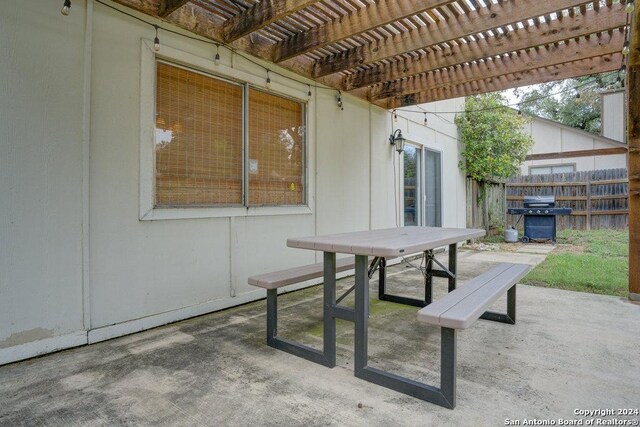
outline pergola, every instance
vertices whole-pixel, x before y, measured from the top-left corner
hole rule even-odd
[[[622,51],[626,30],[631,32],[627,79],[628,101],[627,115],[630,249],[629,288],[631,299],[640,300],[640,30],[638,23],[640,8],[636,8],[631,27],[627,28],[626,0],[619,2],[611,0],[252,0],[114,0],[119,3],[160,19],[216,42],[258,57],[332,88],[349,93],[386,109],[390,109],[621,69],[623,61]]]

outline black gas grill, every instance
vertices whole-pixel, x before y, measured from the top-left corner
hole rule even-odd
[[[549,240],[556,243],[556,215],[568,215],[572,213],[572,208],[555,208],[555,196],[524,196],[524,208],[508,208],[507,213],[513,215],[524,215],[524,234],[521,241],[527,244],[530,240],[540,242]]]

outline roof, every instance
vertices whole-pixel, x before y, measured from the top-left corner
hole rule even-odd
[[[263,59],[335,89],[345,91],[388,109],[506,89],[514,87],[615,70],[621,66],[626,16],[623,3],[609,0],[261,0],[114,0],[119,3],[156,17],[212,40]]]
[[[531,117],[535,120],[550,124],[565,130],[579,134],[586,137],[592,138],[599,142],[610,144],[617,147],[628,147],[625,143],[600,135],[594,134],[581,129],[566,125],[556,121],[533,115],[527,115]]]

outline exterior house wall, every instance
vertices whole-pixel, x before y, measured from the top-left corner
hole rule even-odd
[[[76,345],[103,340],[264,297],[264,291],[247,285],[248,275],[319,261],[322,254],[286,248],[286,237],[396,226],[401,163],[387,141],[392,129],[389,112],[344,94],[344,112],[337,108],[334,90],[314,89],[308,107],[308,209],[254,211],[209,217],[154,220],[140,220],[143,174],[149,166],[145,161],[146,132],[153,127],[153,117],[145,114],[149,83],[155,76],[145,74],[145,62],[154,33],[151,27],[91,1],[74,1],[70,16],[62,17],[58,2],[35,1],[7,3],[0,15],[0,76],[0,97],[13,101],[0,103],[0,183],[0,282],[0,364]],[[412,141],[443,152],[443,226],[465,227],[464,179],[457,166],[459,151],[455,128],[450,122],[435,120],[424,128],[422,119],[403,113],[396,123]],[[212,46],[161,31],[161,54],[178,51],[205,71],[217,72],[212,60]],[[223,49],[220,69],[233,70],[261,82],[265,78],[263,69]],[[272,73],[273,89],[306,97],[308,86]],[[451,102],[433,107],[449,109]]]
[[[602,93],[602,104],[601,108],[602,114],[602,136],[621,142],[626,143],[625,134],[626,136],[626,127],[625,123],[626,119],[625,104],[625,89]]]
[[[556,153],[561,152],[620,147],[624,146],[616,141],[576,129],[545,119],[533,117],[531,122],[524,129],[534,138],[534,145],[528,154]],[[583,171],[626,167],[626,154],[615,154],[584,157],[564,157],[560,159],[532,160],[523,162],[521,169],[522,175],[528,175],[530,167],[535,166],[574,164],[576,171]]]
[[[0,17],[0,124],[0,363],[12,360],[22,352],[55,349],[58,343],[66,346],[82,343],[83,317],[82,247],[83,219],[83,144],[83,69],[84,17],[82,4],[67,21],[61,19],[58,2],[3,2]]]
[[[398,116],[405,116],[412,124],[404,135],[410,140],[414,140],[425,148],[431,149],[442,153],[442,227],[466,227],[466,174],[459,169],[459,164],[463,147],[459,141],[457,126],[454,122],[455,114],[450,113],[464,110],[465,98],[457,98],[437,102],[424,104],[408,109],[414,111],[427,110],[428,127],[424,128],[424,114],[419,112],[400,112]]]

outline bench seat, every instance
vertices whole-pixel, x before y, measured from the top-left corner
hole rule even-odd
[[[254,276],[248,278],[248,284],[266,289],[276,289],[288,285],[303,282],[312,279],[323,277],[323,262],[319,263],[282,270]],[[355,268],[355,257],[351,257],[341,258],[336,260],[336,271],[339,272],[347,271]]]
[[[418,313],[418,321],[453,329],[465,329],[472,325],[478,318],[483,317],[483,313],[502,295],[513,287],[530,269],[530,265],[503,263],[474,278],[459,288],[451,292],[422,309]]]

